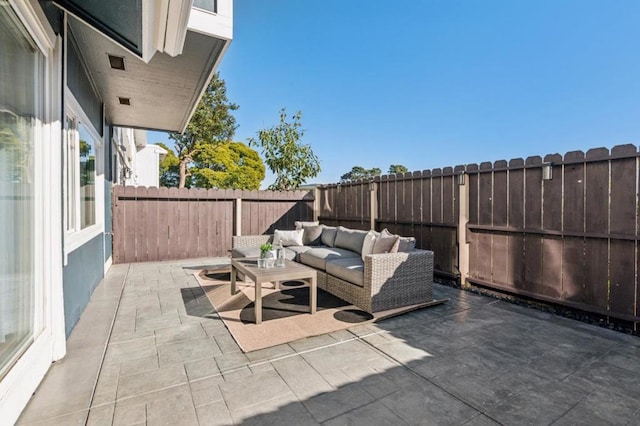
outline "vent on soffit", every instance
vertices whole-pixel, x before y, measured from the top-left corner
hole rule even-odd
[[[125,62],[124,57],[108,54],[108,58],[110,66],[113,69],[125,71]]]
[[[122,105],[127,105],[127,106],[131,105],[130,98],[122,97],[118,97],[119,103]]]

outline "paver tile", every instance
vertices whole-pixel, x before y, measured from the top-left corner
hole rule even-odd
[[[357,384],[351,383],[333,391],[325,393],[306,399],[302,401],[305,406],[318,422],[322,422],[373,402],[374,398],[361,387]]]
[[[387,425],[405,425],[409,424],[384,405],[380,404],[377,401],[370,404],[357,408],[354,410],[336,417],[323,423],[323,425],[329,426],[350,425],[356,426]]]
[[[277,373],[272,371],[253,375],[234,381],[227,381],[219,385],[222,394],[227,405],[232,412],[246,407],[255,405],[276,399],[280,399],[293,394],[287,385]]]
[[[301,401],[309,398],[334,389],[327,381],[300,356],[294,356],[272,362],[273,366],[289,387]]]
[[[163,389],[181,384],[187,383],[187,377],[183,365],[178,365],[124,377],[121,377],[118,386],[118,392],[117,396],[118,400],[138,395],[149,392]]]

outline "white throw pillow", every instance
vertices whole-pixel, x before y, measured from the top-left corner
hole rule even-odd
[[[273,239],[275,247],[279,246],[280,242],[282,242],[282,246],[303,246],[303,237],[304,229],[298,230],[275,230]]]
[[[373,230],[370,230],[366,235],[363,242],[362,252],[361,257],[362,255],[362,260],[364,261],[366,255],[371,254],[372,254],[375,241],[379,234],[379,233]]]

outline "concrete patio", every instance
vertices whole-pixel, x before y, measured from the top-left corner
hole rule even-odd
[[[97,289],[69,339],[67,357],[53,365],[19,420],[20,425],[137,425],[141,424],[196,425],[260,424],[267,425],[377,425],[426,424],[477,425],[508,424],[592,424],[623,425],[640,424],[640,338],[437,284],[435,298],[451,298],[448,303],[369,325],[246,354],[242,353],[191,275],[195,270],[228,261],[224,259],[200,259],[189,261],[114,265]]]

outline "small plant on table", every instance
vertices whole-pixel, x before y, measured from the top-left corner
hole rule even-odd
[[[260,246],[261,254],[261,258],[266,258],[268,253],[272,251],[273,247],[271,243],[265,243]]]

